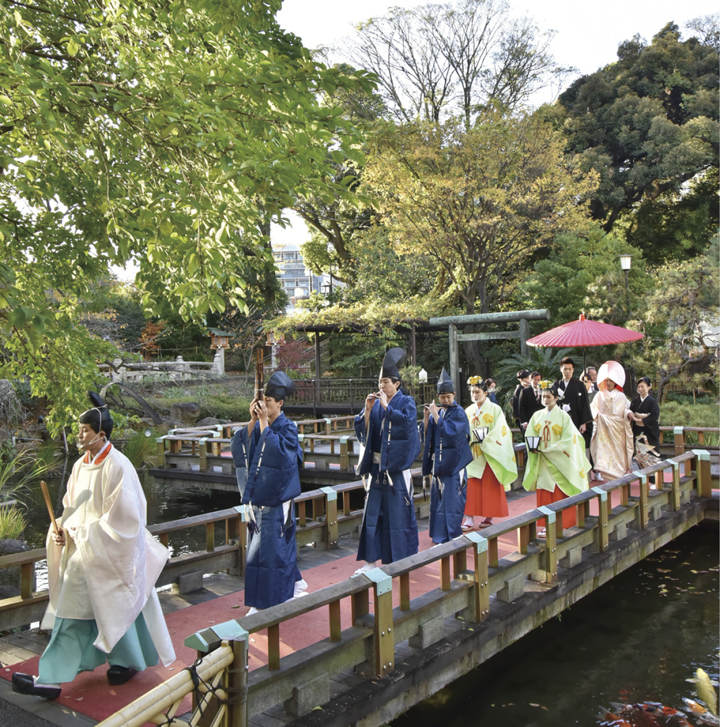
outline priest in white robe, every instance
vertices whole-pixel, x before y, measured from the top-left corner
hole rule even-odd
[[[154,586],[168,557],[166,548],[154,539],[146,527],[146,500],[134,466],[109,441],[113,423],[106,405],[96,394],[90,393],[94,407],[80,415],[78,445],[86,454],[75,463],[63,501],[63,514],[58,520],[59,532],[50,529],[47,541],[50,602],[41,626],[52,629],[51,639],[40,660],[38,676],[16,673],[12,677],[13,691],[54,699],[60,695],[60,684],[72,681],[81,671],[91,671],[108,662],[107,680],[112,685],[124,684],[140,671],[161,661],[166,666],[174,661],[175,654]]]

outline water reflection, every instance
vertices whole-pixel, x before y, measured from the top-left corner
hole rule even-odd
[[[688,682],[701,667],[717,682],[718,676],[718,570],[717,527],[706,530],[694,529],[619,576],[461,679],[393,722],[393,727],[465,727],[477,725],[498,725],[504,727],[554,727],[570,725],[596,727],[600,722],[601,707],[610,708],[613,703],[629,705],[652,701],[685,711],[684,698],[696,699],[695,685]]]

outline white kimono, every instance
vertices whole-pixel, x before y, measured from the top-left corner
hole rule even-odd
[[[110,652],[142,612],[147,626],[162,663],[167,666],[175,660],[175,654],[154,586],[168,557],[167,549],[154,539],[146,527],[146,500],[136,472],[129,459],[112,447],[105,458],[100,454],[94,459],[100,463],[85,464],[82,458],[75,463],[63,501],[64,511],[57,524],[66,530],[65,547],[56,546],[48,533],[47,543],[50,602],[42,624],[44,629],[51,629],[56,616],[63,619],[95,620],[99,632],[93,646],[106,653]]]

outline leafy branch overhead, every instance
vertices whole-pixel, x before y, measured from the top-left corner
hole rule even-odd
[[[62,307],[72,328],[71,300],[86,293],[91,282],[106,273],[110,266],[136,261],[146,309],[158,313],[176,309],[188,320],[223,311],[227,303],[242,310],[253,294],[247,286],[273,264],[267,233],[270,224],[302,194],[331,199],[348,194],[326,163],[330,143],[343,155],[361,158],[359,138],[339,110],[321,101],[341,88],[370,90],[368,74],[327,68],[313,58],[296,37],[281,30],[274,19],[281,0],[206,1],[165,4],[80,3],[69,0],[39,0],[33,3],[0,0],[0,115],[0,247],[12,275],[4,275],[3,339],[12,334],[33,351]],[[85,350],[92,360],[97,346],[90,343]]]

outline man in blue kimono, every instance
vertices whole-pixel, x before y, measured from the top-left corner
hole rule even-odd
[[[431,476],[431,505],[429,530],[432,541],[437,544],[446,542],[462,535],[462,523],[467,493],[467,479],[465,468],[473,459],[470,443],[469,419],[464,409],[455,403],[455,392],[452,380],[443,367],[437,386],[440,408],[433,402],[425,407],[424,419],[425,441],[423,456],[423,476]]]
[[[393,348],[386,352],[379,377],[379,390],[366,398],[364,410],[355,418],[355,430],[362,449],[357,470],[362,477],[367,491],[357,559],[367,563],[356,574],[372,569],[378,560],[386,565],[418,552],[419,545],[410,468],[422,449],[417,428],[417,414],[414,399],[402,392],[399,370],[407,355],[402,348]]]
[[[236,468],[245,470],[245,477],[239,476],[242,500],[247,508],[249,537],[245,578],[245,604],[251,607],[247,615],[284,602],[303,594],[307,586],[297,566],[294,502],[294,498],[301,494],[299,471],[303,457],[296,425],[285,417],[282,407],[286,398],[294,392],[294,383],[284,372],[276,371],[267,382],[264,398],[254,399],[250,407],[251,418],[246,427],[239,429],[234,435],[231,448]]]

